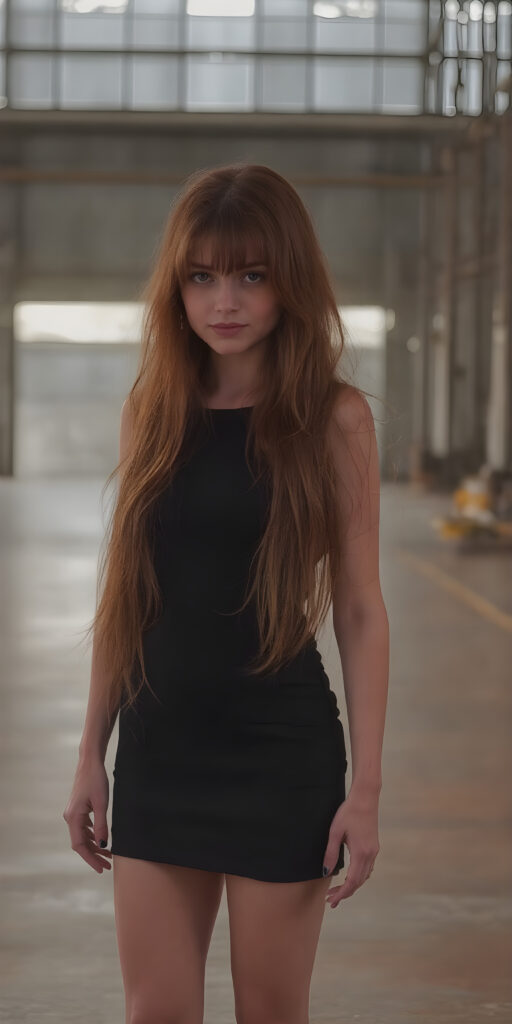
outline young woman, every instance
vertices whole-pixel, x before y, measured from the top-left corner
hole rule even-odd
[[[378,852],[378,808],[388,671],[388,622],[379,582],[379,471],[374,422],[364,394],[338,374],[344,334],[326,267],[308,212],[290,182],[267,166],[236,164],[194,173],[174,202],[145,295],[145,317],[139,371],[121,412],[120,444],[119,479],[95,613],[90,693],[73,790],[64,814],[74,850],[98,873],[113,864],[115,916],[128,1022],[203,1021],[205,962],[224,883],[229,911],[232,974],[237,1024],[307,1024],[311,976],[326,899],[335,907],[369,878]],[[332,602],[333,626],[341,654],[351,742],[352,782],[345,796],[346,748],[340,713],[314,637]],[[108,781],[103,761],[118,710],[119,735],[114,772],[111,850],[107,846]],[[344,843],[350,850],[350,864],[344,884],[330,885],[344,863]]]

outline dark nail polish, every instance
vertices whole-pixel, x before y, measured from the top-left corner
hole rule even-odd
[[[329,873],[329,869],[328,867],[324,865],[323,868],[323,876],[326,877]]]
[[[100,839],[99,841],[99,845],[101,848],[105,848],[107,845],[107,840],[103,839]]]

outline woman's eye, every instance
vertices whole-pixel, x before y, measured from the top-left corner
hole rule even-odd
[[[261,279],[265,278],[263,274],[259,272],[251,272],[251,271],[244,275],[246,277],[251,275]],[[191,275],[191,279],[193,280],[197,277],[203,275],[207,277],[210,276],[204,271],[202,272],[196,272]],[[249,282],[252,283],[258,283],[256,282]],[[197,283],[202,283],[201,281]]]

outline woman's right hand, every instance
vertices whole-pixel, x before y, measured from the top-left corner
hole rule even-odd
[[[64,819],[68,825],[72,848],[98,873],[102,873],[104,868],[111,869],[111,864],[108,858],[112,858],[112,852],[99,847],[100,840],[108,841],[108,828],[106,815],[109,796],[109,786],[108,777],[103,763],[99,759],[79,760],[70,797],[63,813]],[[94,813],[94,827],[91,821],[91,813]]]

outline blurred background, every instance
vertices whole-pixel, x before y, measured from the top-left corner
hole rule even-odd
[[[512,374],[511,341],[512,232],[512,2],[470,0],[0,0],[0,526],[2,683],[1,778],[5,819],[0,870],[4,887],[2,1021],[122,1021],[124,1012],[109,873],[98,876],[72,851],[62,814],[72,783],[88,690],[91,654],[80,639],[94,612],[97,558],[107,518],[100,490],[118,460],[120,408],[134,378],[140,345],[141,291],[174,196],[192,171],[236,161],[268,164],[290,180],[311,212],[346,329],[346,374],[371,394],[381,465],[381,582],[391,626],[390,688],[383,765],[380,853],[371,880],[323,923],[311,993],[311,1021],[408,1024],[415,1018],[439,1022],[512,1021],[511,750],[512,580]],[[205,1019],[214,1024],[233,1021],[227,907],[223,899],[209,954]],[[343,719],[347,723],[340,660],[329,619],[318,640]],[[112,771],[116,728],[106,759]]]

